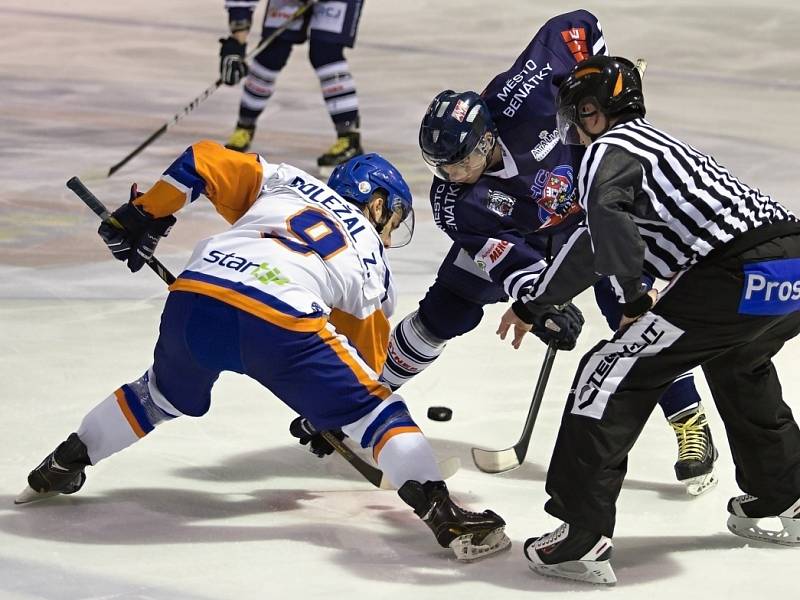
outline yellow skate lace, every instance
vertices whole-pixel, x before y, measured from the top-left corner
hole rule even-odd
[[[670,424],[674,431],[678,440],[679,450],[678,461],[695,460],[702,461],[705,456],[708,444],[708,439],[705,428],[707,423],[704,412],[700,410],[684,422],[671,422]]]
[[[232,134],[228,140],[227,145],[239,147],[243,147],[247,145],[251,142],[253,136],[253,132],[247,129],[241,128],[237,128]]]

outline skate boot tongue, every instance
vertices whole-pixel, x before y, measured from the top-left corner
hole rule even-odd
[[[714,463],[718,457],[718,453],[713,443],[710,430],[708,426],[705,413],[701,404],[681,412],[671,418],[669,422],[676,435],[678,446],[678,459],[675,465],[676,478],[686,486],[687,493],[691,495],[699,495],[711,489],[717,484],[718,480],[714,471]]]

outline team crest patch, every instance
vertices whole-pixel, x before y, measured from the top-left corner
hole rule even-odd
[[[488,209],[502,217],[510,216],[513,210],[516,200],[513,198],[499,191],[490,190],[487,198],[485,204]]]
[[[564,220],[567,216],[579,212],[580,208],[576,202],[573,168],[568,165],[561,165],[550,171],[541,169],[537,174],[531,189],[533,197],[539,206],[539,216],[542,222],[542,227],[553,226]]]

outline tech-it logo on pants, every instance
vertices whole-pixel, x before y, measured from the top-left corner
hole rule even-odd
[[[609,399],[639,360],[656,355],[663,350],[670,347],[685,332],[660,316],[649,311],[614,340],[599,343],[582,365],[580,372],[570,396],[572,403],[570,414],[601,419]]]
[[[744,283],[739,308],[739,314],[768,316],[786,314],[800,310],[800,258],[774,260],[748,264],[744,264]]]

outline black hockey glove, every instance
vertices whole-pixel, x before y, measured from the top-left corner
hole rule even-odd
[[[246,48],[246,44],[239,41],[231,35],[227,38],[220,38],[219,41],[221,45],[220,52],[220,77],[223,83],[227,85],[235,85],[248,74],[248,68],[244,60]]]
[[[169,216],[158,218],[154,218],[132,203],[135,199],[142,195],[138,190],[135,183],[131,188],[130,200],[114,211],[111,215],[113,222],[103,221],[98,229],[98,233],[117,260],[125,261],[132,272],[138,271],[152,256],[161,237],[166,237],[176,221],[174,216]]]
[[[583,314],[572,302],[557,307],[552,305],[540,305],[532,302],[524,304],[518,301],[511,306],[515,313],[522,320],[533,325],[531,332],[546,344],[555,341],[557,350],[571,350],[575,347],[584,322]]]
[[[308,420],[304,417],[296,417],[290,424],[289,428],[291,435],[299,439],[301,445],[309,445],[310,452],[321,458],[334,453],[334,448]],[[330,433],[340,440],[342,440],[347,436],[340,430],[331,430]]]

